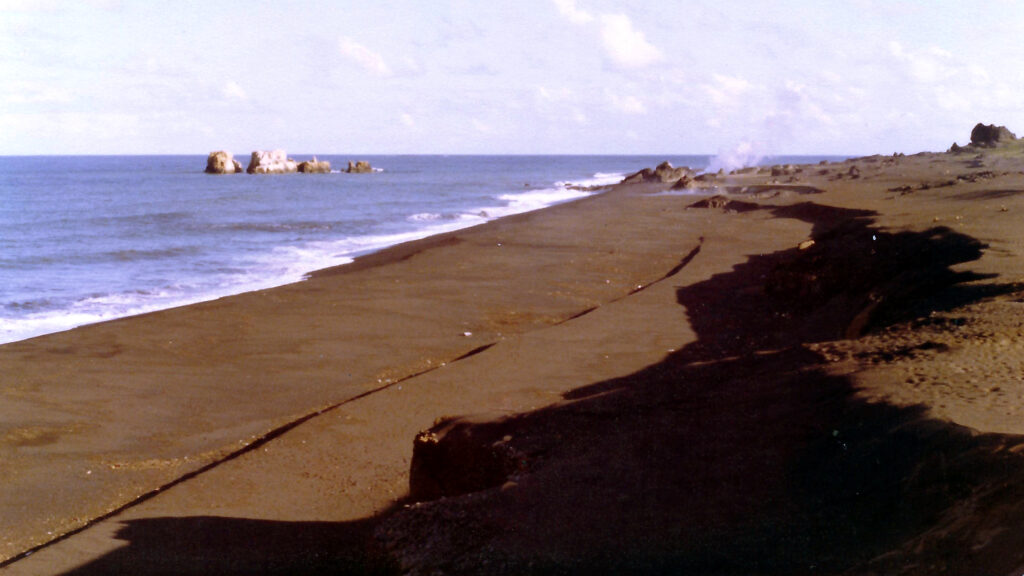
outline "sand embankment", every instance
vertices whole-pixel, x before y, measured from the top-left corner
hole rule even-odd
[[[388,250],[295,285],[113,322],[0,347],[1,552],[7,558],[71,532],[75,533],[3,567],[4,573],[245,573],[329,570],[358,565],[491,573],[602,569],[785,573],[863,571],[929,573],[940,567],[1005,574],[1024,563],[1012,526],[1021,520],[1015,496],[1024,471],[1016,410],[1024,399],[1021,297],[1024,256],[1017,224],[1024,209],[1024,156],[994,151],[983,157],[951,154],[868,158],[780,175],[734,175],[703,191],[665,194],[663,185],[641,185]],[[464,417],[459,426],[515,455],[516,469],[497,486],[404,507],[414,436],[443,417]]]

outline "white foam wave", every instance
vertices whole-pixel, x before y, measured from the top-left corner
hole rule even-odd
[[[608,186],[620,183],[625,178],[627,174],[618,172],[612,173],[597,172],[591,178],[574,181],[564,181],[555,183],[557,186],[566,187],[595,187]]]
[[[498,199],[507,203],[506,207],[487,210],[489,214],[502,216],[532,211],[548,207],[556,204],[586,197],[593,194],[589,191],[563,187],[533,190],[528,192],[500,195]]]
[[[155,293],[131,293],[100,295],[80,300],[66,309],[34,313],[13,318],[0,318],[0,344],[22,340],[50,333],[72,329],[80,326],[177,307],[218,298],[231,292],[188,296],[188,291],[167,290]]]

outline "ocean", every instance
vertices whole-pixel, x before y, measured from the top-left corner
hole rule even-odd
[[[337,169],[351,160],[367,160],[378,170],[371,174],[205,175],[206,155],[188,156],[98,156],[0,157],[0,344],[88,324],[300,281],[311,271],[350,262],[353,258],[389,246],[590,195],[573,187],[616,183],[629,173],[665,161],[699,170],[708,167],[712,156],[317,156]],[[761,163],[812,162],[827,157],[778,157]],[[290,155],[300,161],[313,157],[304,153]]]

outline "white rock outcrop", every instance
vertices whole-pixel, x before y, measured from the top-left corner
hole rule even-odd
[[[288,158],[284,150],[265,150],[252,152],[250,163],[246,171],[250,174],[269,174],[292,173],[297,172],[298,168],[298,164],[292,159]]]

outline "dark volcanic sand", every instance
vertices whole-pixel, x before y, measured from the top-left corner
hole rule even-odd
[[[977,159],[974,153],[865,158],[780,176],[758,173],[720,178],[716,188],[662,195],[668,184],[621,187],[599,196],[388,250],[297,284],[0,346],[0,552],[6,574],[213,573],[326,573],[355,566],[425,573],[679,572],[702,573],[1019,573],[1024,557],[1016,528],[1023,521],[1020,405],[1024,405],[1024,264],[1019,215],[1024,214],[1024,153],[1000,148]],[[414,437],[443,417],[464,417],[465,430],[516,455],[516,469],[492,487],[425,503],[406,502]]]

